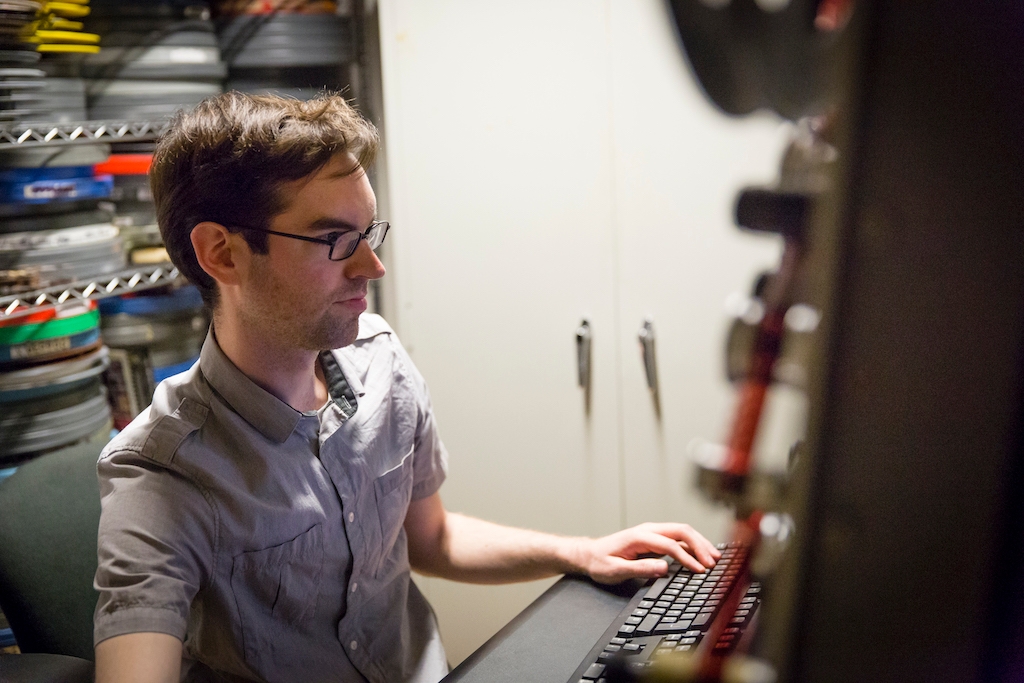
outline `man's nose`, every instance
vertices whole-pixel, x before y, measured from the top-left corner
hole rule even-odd
[[[376,254],[365,240],[361,240],[354,253],[345,261],[345,276],[350,279],[362,278],[371,279],[379,279],[385,275],[386,269]]]

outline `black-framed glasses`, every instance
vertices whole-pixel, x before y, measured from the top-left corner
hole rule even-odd
[[[322,238],[316,238],[259,228],[240,226],[240,229],[250,230],[331,246],[328,257],[331,261],[340,261],[348,258],[354,254],[361,240],[365,240],[370,248],[375,251],[382,244],[390,226],[388,221],[375,221],[363,232],[356,230],[349,230],[341,232],[333,232]]]

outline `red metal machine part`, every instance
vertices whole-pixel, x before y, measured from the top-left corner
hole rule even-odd
[[[779,269],[767,284],[764,295],[765,312],[758,324],[748,374],[739,388],[735,418],[729,435],[727,455],[721,474],[723,488],[733,494],[741,494],[752,465],[752,451],[776,361],[781,352],[785,315],[793,301],[794,286],[804,250],[800,236],[787,235]],[[735,580],[705,638],[709,646],[701,649],[697,680],[701,683],[717,683],[721,681],[723,662],[731,650],[722,639],[740,602],[751,582],[751,561],[758,549],[762,511],[754,509],[738,513],[731,540],[748,549],[741,563]]]

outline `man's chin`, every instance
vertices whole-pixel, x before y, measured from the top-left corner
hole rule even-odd
[[[342,348],[352,344],[357,339],[359,326],[358,318],[342,320],[334,320],[321,327],[318,334],[314,334],[316,346],[315,350],[321,350]]]

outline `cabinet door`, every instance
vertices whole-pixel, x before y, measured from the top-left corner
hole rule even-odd
[[[719,442],[724,438],[733,409],[733,393],[724,376],[724,348],[727,323],[723,302],[731,291],[747,292],[757,273],[777,263],[780,244],[775,238],[739,233],[732,218],[736,192],[743,185],[771,182],[775,177],[789,130],[776,117],[765,114],[738,119],[725,116],[702,94],[682,54],[665,2],[610,1],[613,140],[615,155],[615,221],[620,288],[617,292],[624,452],[625,520],[629,524],[655,520],[686,521],[716,540],[724,540],[728,529],[729,513],[708,504],[694,486],[694,468],[686,451],[694,438]],[[637,335],[647,315],[653,319],[661,411],[660,419],[647,384]]]
[[[429,384],[442,435],[450,454],[450,473],[440,493],[448,508],[502,523],[569,534],[603,534],[618,528],[622,522],[617,401],[612,163],[605,5],[590,1],[485,3],[469,0],[424,3],[418,0],[387,0],[380,5],[385,127],[393,232],[389,234],[397,308],[394,323]],[[427,579],[420,582],[437,612],[451,661],[456,664],[515,615],[551,582],[487,589]],[[590,414],[577,381],[575,332],[584,316],[593,330]]]

